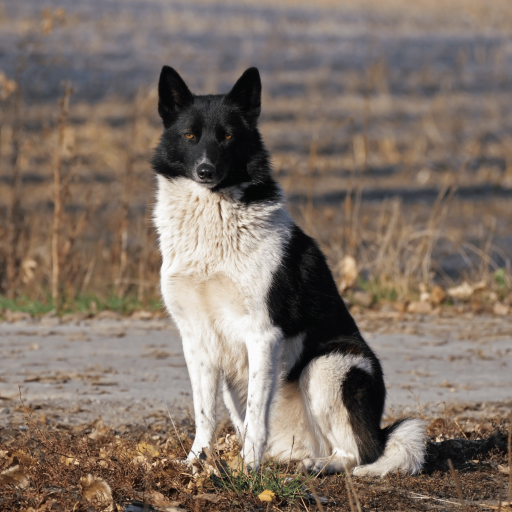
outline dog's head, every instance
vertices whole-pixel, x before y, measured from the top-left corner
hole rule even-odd
[[[261,160],[267,158],[257,127],[257,122],[261,108],[261,81],[257,68],[247,68],[228,94],[197,96],[192,94],[180,75],[172,67],[164,66],[161,72],[158,89],[159,95],[158,111],[163,121],[164,131],[153,160],[153,166],[156,172],[170,178],[185,177],[213,190],[248,182],[256,183],[261,180]],[[259,159],[260,165],[255,165]]]

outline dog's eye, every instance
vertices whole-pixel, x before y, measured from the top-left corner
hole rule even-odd
[[[232,134],[228,133],[225,134],[225,139],[228,140],[230,140],[232,138]]]
[[[192,139],[194,138],[194,134],[189,132],[188,132],[184,134],[187,139]]]

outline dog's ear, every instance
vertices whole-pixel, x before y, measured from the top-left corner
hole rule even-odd
[[[259,116],[261,109],[261,93],[262,87],[259,72],[257,68],[251,67],[243,73],[226,97],[226,101],[234,104],[240,108],[250,122],[255,124]]]
[[[159,95],[158,110],[165,127],[168,127],[179,110],[186,107],[192,103],[194,99],[192,94],[179,74],[172,68],[168,66],[164,66],[160,75],[158,89]]]

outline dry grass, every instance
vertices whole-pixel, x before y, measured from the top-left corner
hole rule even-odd
[[[394,95],[398,73],[377,56],[365,69],[340,71],[321,67],[308,72],[274,71],[267,74],[261,129],[273,156],[276,175],[289,196],[292,215],[307,232],[319,240],[340,284],[344,257],[355,257],[358,276],[351,288],[361,287],[378,299],[415,301],[438,285],[445,289],[466,281],[480,292],[477,299],[506,313],[512,307],[510,245],[512,208],[508,192],[512,183],[511,116],[506,93],[483,91],[477,103],[465,90],[464,77],[472,73],[473,60],[491,70],[491,79],[502,84],[507,47],[480,47],[473,56],[461,49],[453,74],[441,72],[428,62],[399,81],[410,92]],[[44,11],[41,19],[25,20],[21,30],[19,68],[16,91],[1,80],[2,129],[0,139],[0,214],[6,219],[0,228],[0,293],[3,297],[53,303],[53,308],[65,307],[87,294],[106,302],[109,297],[134,297],[142,306],[157,299],[159,256],[150,220],[153,184],[148,158],[161,130],[156,113],[156,88],[141,88],[132,102],[113,97],[92,103],[67,97],[70,109],[65,120],[57,103],[23,104],[23,69],[47,48],[48,37],[86,22],[59,9]],[[406,20],[413,28],[422,26],[417,17],[452,19],[462,2],[410,4],[399,0],[368,2],[360,6],[347,1],[342,7]],[[500,13],[500,23],[512,27],[505,1],[493,3],[492,13],[483,1],[463,2],[468,14],[465,24],[478,34]],[[210,69],[207,82],[193,89],[199,92],[216,91],[219,83],[232,82],[236,73]],[[300,96],[272,95],[270,88],[303,85],[306,92]],[[307,40],[294,43],[302,56],[316,57]],[[270,34],[265,49],[269,55],[279,47],[278,34]],[[271,29],[247,18],[245,26],[256,33]],[[196,33],[207,20],[199,16],[190,22],[190,30]],[[188,59],[190,48],[177,48],[176,57]],[[177,12],[173,24],[185,23]],[[492,191],[479,199],[479,189]],[[341,94],[330,93],[328,87],[337,87]],[[374,21],[379,30],[388,22]],[[282,29],[294,31],[292,23]],[[225,30],[240,30],[227,24]]]
[[[126,510],[128,503],[146,510],[177,510],[170,507],[189,510],[268,510],[268,506],[278,510],[383,510],[440,510],[462,506],[464,510],[499,510],[498,501],[504,511],[507,497],[506,482],[502,477],[510,468],[507,458],[507,421],[467,421],[462,426],[456,421],[440,418],[431,421],[428,430],[428,459],[423,475],[412,477],[398,474],[380,478],[360,478],[341,475],[313,478],[296,475],[296,460],[281,466],[269,462],[258,474],[247,474],[239,467],[237,439],[229,428],[222,427],[218,434],[215,450],[195,465],[195,472],[178,462],[190,448],[193,425],[187,422],[177,427],[169,421],[157,423],[149,427],[120,427],[116,430],[106,427],[100,419],[89,425],[76,426],[48,425],[43,410],[33,411],[21,405],[27,415],[23,424],[0,428],[0,505],[3,511],[82,510]],[[271,491],[269,504],[258,497],[264,489]]]

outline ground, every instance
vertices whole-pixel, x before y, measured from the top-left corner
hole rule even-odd
[[[271,506],[282,510],[315,509],[315,491],[322,499],[324,510],[350,510],[349,496],[357,497],[352,510],[430,510],[448,510],[460,506],[459,485],[468,510],[497,509],[500,494],[506,500],[508,416],[512,410],[511,394],[512,321],[508,318],[462,313],[450,307],[427,316],[381,310],[355,310],[359,325],[383,362],[388,390],[386,421],[406,414],[423,416],[428,424],[428,461],[420,476],[393,475],[380,479],[339,476],[311,479],[296,485],[285,480],[298,478],[293,460],[286,468],[267,467],[258,478],[271,475],[274,479],[250,490],[255,481],[225,468],[237,466],[237,449],[228,422],[221,422],[217,452],[209,455],[196,476],[178,462],[189,448],[194,432],[190,386],[178,334],[163,315],[140,312],[129,318],[110,312],[91,319],[77,313],[61,318],[51,315],[42,318],[0,323],[0,345],[3,356],[0,362],[0,501],[4,510],[69,510],[106,509],[113,503],[121,510],[142,510],[144,501],[161,510],[231,510],[268,509],[256,496],[267,487],[276,493]],[[106,485],[105,503],[89,497]],[[454,470],[450,471],[448,459],[453,461]]]

